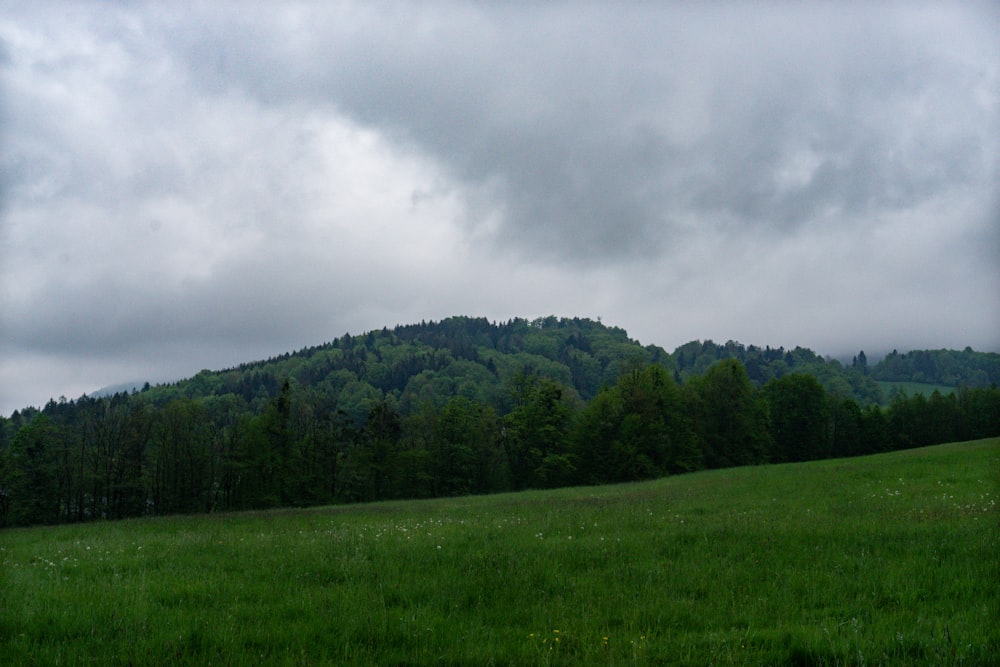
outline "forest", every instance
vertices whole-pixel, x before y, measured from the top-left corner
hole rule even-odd
[[[481,318],[458,317],[341,337],[325,344],[220,371],[203,371],[186,380],[111,395],[52,400],[40,409],[28,407],[0,420],[0,526],[18,526],[146,516],[448,496],[641,480],[705,469],[850,456],[1000,435],[1000,355],[970,350],[894,352],[870,367],[863,351],[846,364],[803,348],[787,349],[694,341],[671,352],[631,340],[625,331],[590,319],[552,317],[494,323]],[[926,382],[956,387],[952,393],[883,396],[877,381]]]

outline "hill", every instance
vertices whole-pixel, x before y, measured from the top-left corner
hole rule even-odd
[[[370,331],[361,335],[346,334],[327,343],[218,371],[204,370],[189,379],[144,389],[158,405],[179,397],[239,396],[255,409],[277,396],[285,378],[326,396],[360,424],[378,399],[390,396],[404,415],[410,414],[425,400],[440,405],[460,394],[504,412],[509,400],[509,387],[518,372],[547,378],[562,384],[581,400],[586,402],[636,364],[656,364],[667,370],[681,384],[724,359],[739,359],[755,387],[796,372],[814,376],[828,392],[864,405],[888,402],[884,383],[930,383],[947,387],[987,387],[1000,383],[1000,354],[949,350],[919,350],[901,354],[895,351],[870,367],[862,351],[849,365],[799,346],[790,350],[734,342],[690,341],[671,352],[631,339],[623,329],[584,318],[547,317],[530,320],[517,318],[499,324],[482,318],[461,317]],[[97,399],[121,392],[131,393],[144,383],[135,382],[103,388],[90,396]]]
[[[656,345],[644,345],[630,338],[625,330],[588,319],[547,317],[533,320],[515,319],[494,324],[483,318],[453,317],[444,320],[375,330],[359,336],[347,334],[329,343],[216,372],[203,371],[193,378],[153,390],[152,399],[160,401],[181,396],[196,397],[234,393],[249,402],[276,397],[284,379],[289,378],[302,387],[317,387],[320,392],[336,396],[339,407],[360,423],[377,399],[391,395],[404,415],[411,413],[427,399],[439,405],[458,394],[503,411],[508,407],[510,386],[517,374],[538,375],[570,388],[574,397],[586,402],[635,365],[656,364],[670,372],[679,383],[703,373],[720,359],[736,358],[745,366],[751,382],[758,386],[792,373],[807,373],[817,378],[826,390],[866,405],[881,400],[879,386],[860,368],[847,366],[802,347],[789,350],[729,342],[693,341],[670,353]]]
[[[872,399],[879,391],[863,360],[847,366],[806,351],[693,341],[672,353],[631,340],[624,330],[589,320],[548,318],[491,323],[483,319],[461,318],[388,328],[220,371],[203,371],[188,380],[135,392],[54,402],[0,419],[0,526],[391,499],[435,497],[647,479],[707,469],[841,457],[1000,434],[1000,389],[963,387],[949,394],[894,396],[885,409]]]
[[[1,549],[0,660],[3,664],[354,664],[482,664],[997,665],[1000,643],[997,624],[997,471],[1000,467],[1000,440],[992,439],[852,459],[701,472],[643,483],[448,499],[121,522],[6,531]]]
[[[985,387],[1000,384],[1000,354],[973,351],[970,347],[962,351],[950,350],[916,350],[901,354],[894,350],[872,368],[871,374],[874,379],[885,382],[935,384],[948,386]]]
[[[457,394],[485,403],[502,412],[507,406],[509,384],[519,372],[548,378],[572,390],[577,398],[586,402],[636,364],[656,364],[670,372],[678,383],[703,374],[722,359],[736,359],[745,367],[751,383],[758,387],[789,374],[802,373],[815,377],[827,392],[866,405],[889,402],[883,383],[928,383],[948,387],[987,387],[1000,383],[1000,354],[949,350],[917,350],[902,354],[894,351],[870,367],[862,350],[848,365],[808,349],[747,345],[737,342],[691,341],[669,352],[655,345],[645,345],[629,337],[626,330],[584,318],[548,317],[531,320],[516,318],[500,324],[481,318],[460,317],[375,330],[356,336],[347,334],[328,343],[219,371],[204,371],[187,380],[155,389],[153,399],[238,394],[249,402],[276,397],[283,379],[291,378],[301,386],[321,386],[321,391],[336,395],[342,409],[361,422],[378,397],[393,396],[403,414],[410,414],[421,401],[429,399],[440,405]]]

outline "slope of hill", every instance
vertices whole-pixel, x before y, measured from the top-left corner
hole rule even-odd
[[[390,395],[405,415],[427,399],[439,405],[459,394],[504,411],[509,399],[509,387],[518,373],[541,376],[563,384],[584,402],[594,397],[600,389],[613,383],[626,370],[637,365],[656,364],[668,370],[680,384],[724,359],[737,359],[746,368],[750,381],[757,387],[795,372],[814,376],[829,393],[857,401],[861,406],[888,401],[883,383],[921,382],[948,386],[987,387],[1000,381],[1000,354],[945,350],[893,353],[869,367],[862,352],[849,366],[800,346],[790,350],[732,342],[692,341],[671,352],[631,339],[623,329],[587,319],[547,317],[533,320],[515,319],[498,324],[482,318],[457,317],[372,331],[356,336],[348,334],[324,344],[219,371],[206,370],[182,381],[151,387],[149,398],[159,404],[178,397],[194,398],[235,394],[257,407],[277,396],[284,379],[336,398],[339,407],[360,422],[377,399]],[[101,397],[140,386],[141,382],[96,391],[91,397]]]
[[[970,347],[962,351],[950,350],[916,350],[901,354],[894,350],[871,369],[871,375],[876,380],[893,382],[935,384],[948,386],[985,387],[1000,384],[1000,353],[974,352]]]
[[[731,357],[745,364],[750,380],[757,386],[792,373],[807,373],[817,378],[826,390],[864,405],[880,401],[879,386],[860,369],[824,359],[809,349],[762,348],[735,343],[691,342],[670,353],[655,345],[644,345],[628,337],[625,330],[588,319],[549,317],[534,320],[516,319],[496,324],[481,318],[455,317],[433,322],[385,328],[357,336],[346,335],[322,345],[217,372],[205,371],[187,380],[153,390],[153,400],[235,393],[250,402],[275,398],[285,378],[338,397],[339,407],[360,422],[377,399],[391,394],[404,414],[410,414],[421,402],[429,400],[439,405],[459,394],[504,411],[508,406],[510,385],[518,374],[536,375],[556,381],[587,402],[603,387],[614,383],[624,371],[637,365],[655,364],[663,367],[680,382],[705,372],[712,364]]]
[[[877,402],[878,388],[862,362],[847,366],[806,351],[693,341],[672,353],[631,340],[624,330],[589,320],[549,318],[492,323],[482,319],[458,317],[339,338],[326,344],[221,371],[203,371],[188,380],[127,393],[54,402],[0,419],[0,525],[22,525],[165,514],[457,495],[646,479],[704,469],[848,456],[995,435],[1000,431],[1000,389],[964,388],[952,393],[895,397],[884,410]]]

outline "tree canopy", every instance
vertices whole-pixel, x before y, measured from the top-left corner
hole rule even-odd
[[[327,344],[220,371],[203,371],[188,380],[110,396],[53,401],[0,418],[0,526],[77,521],[148,515],[439,496],[645,479],[707,468],[845,456],[1000,434],[1000,389],[967,382],[948,394],[896,395],[883,407],[873,377],[901,367],[904,356],[927,373],[929,359],[958,378],[959,358],[989,378],[989,357],[970,351],[948,355],[889,355],[887,368],[856,359],[849,367],[807,351],[692,341],[671,353],[630,340],[623,330],[589,320],[546,318],[496,323],[474,318],[456,318],[344,336]]]

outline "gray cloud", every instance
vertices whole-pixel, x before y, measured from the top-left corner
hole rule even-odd
[[[814,347],[828,353],[911,346],[1000,348],[998,165],[1000,150],[1000,13],[990,3],[852,5],[517,3],[284,3],[257,8],[241,3],[50,3],[11,9],[0,25],[0,309],[0,412],[52,395],[145,375],[178,376],[318,342],[348,332],[465,312],[499,318],[553,314],[601,316],[645,341],[671,347],[698,337]]]
[[[236,27],[205,21],[183,53],[207,90],[236,86],[267,104],[285,104],[289,98],[324,102],[434,154],[468,185],[486,189],[504,210],[498,238],[528,254],[592,262],[656,252],[672,240],[677,215],[721,216],[733,227],[752,225],[755,232],[809,224],[823,211],[870,214],[918,204],[955,185],[982,185],[986,146],[996,143],[995,100],[976,99],[997,80],[984,57],[991,51],[973,13],[887,5],[865,12],[830,6],[793,9],[782,6],[709,8],[634,6],[628,10],[589,4],[576,11],[560,5],[539,11],[486,5],[456,7],[431,4],[420,9],[390,5],[319,16],[317,21],[276,21],[287,28],[262,35],[260,24]]]

